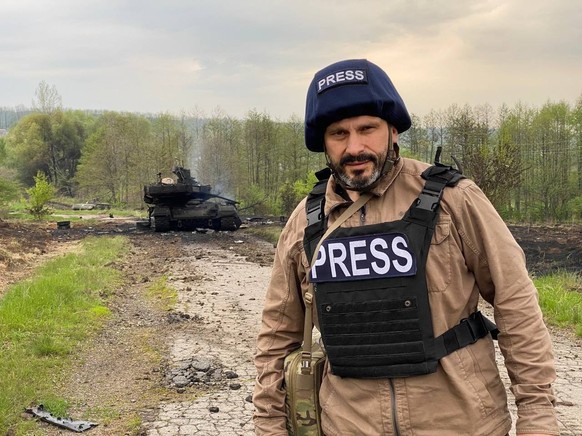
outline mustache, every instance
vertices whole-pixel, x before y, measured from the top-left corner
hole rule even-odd
[[[371,161],[377,164],[378,164],[378,158],[374,154],[368,153],[362,153],[356,156],[350,155],[343,156],[338,164],[343,165],[350,163],[355,162]]]

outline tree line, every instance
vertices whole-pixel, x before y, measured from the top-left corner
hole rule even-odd
[[[530,222],[551,221],[558,222],[579,221],[582,217],[582,95],[573,106],[565,102],[548,102],[538,109],[517,103],[514,107],[503,106],[495,111],[488,105],[474,107],[453,105],[443,111],[432,111],[422,119],[414,117],[413,126],[409,132],[407,145],[413,154],[427,161],[439,145],[450,155],[455,156],[464,168],[464,173],[478,184],[488,196],[504,218],[510,220]]]
[[[211,184],[214,193],[237,200],[244,215],[261,214],[287,215],[310,189],[315,180],[314,172],[326,166],[324,155],[309,152],[304,145],[303,120],[295,116],[283,121],[274,119],[266,113],[250,110],[243,119],[234,118],[218,110],[208,117],[198,111],[176,115],[63,110],[57,91],[45,85],[38,90],[36,106],[8,126],[7,134],[0,138],[0,200],[15,189],[16,180],[22,189],[32,186],[37,173],[41,171],[60,194],[84,201],[93,200],[106,201],[120,207],[143,208],[143,185],[156,182],[158,173],[165,177],[172,176],[171,169],[177,165],[188,167],[201,184]],[[474,107],[453,105],[444,110],[432,111],[424,117],[413,115],[413,127],[400,137],[401,154],[432,163],[439,146],[445,162],[453,164],[452,155],[466,175],[476,181],[492,201],[503,217],[509,220],[533,222],[549,221],[564,222],[582,219],[582,96],[574,105],[564,102],[549,102],[539,108],[519,104],[494,110],[488,105]],[[0,119],[8,109],[0,109]]]

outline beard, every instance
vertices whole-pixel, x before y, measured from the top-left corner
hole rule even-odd
[[[380,162],[386,163],[387,154],[386,150],[383,154],[377,155],[370,153],[363,153],[356,156],[348,155],[343,156],[339,162],[330,162],[329,166],[343,185],[348,189],[359,191],[364,190],[372,185],[380,178],[384,164],[381,166]],[[372,171],[366,176],[368,170],[351,170],[349,174],[345,165],[354,162],[362,162],[367,161],[372,162]]]

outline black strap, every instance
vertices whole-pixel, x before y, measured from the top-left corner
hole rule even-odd
[[[433,180],[437,182],[444,183],[448,186],[455,186],[459,181],[465,177],[459,170],[451,166],[446,165],[439,163],[437,163],[432,166],[426,169],[421,175],[425,180]]]
[[[324,216],[325,194],[328,180],[331,175],[331,170],[327,167],[315,173],[318,181],[308,195],[306,205],[307,221],[307,225],[305,229],[304,242],[304,248],[309,260],[311,259],[312,251],[325,231],[326,225],[326,221]]]
[[[323,222],[323,214],[325,199],[325,183],[318,182],[310,194],[307,200],[306,206],[307,220],[307,225],[310,226],[319,222]]]
[[[442,194],[446,184],[433,181],[434,180],[427,180],[419,196],[415,205],[416,208],[419,208],[424,210],[435,211],[439,204],[442,197]]]
[[[425,225],[431,228],[434,226],[439,206],[445,186],[455,186],[464,176],[455,168],[438,163],[436,164],[428,168],[421,174],[422,178],[426,180],[422,190],[415,202],[409,209],[404,219],[419,224]]]
[[[476,311],[467,318],[464,319],[458,324],[435,339],[435,359],[439,359],[455,351],[473,343],[491,333],[493,339],[497,339],[499,331],[494,323],[480,313],[480,311]]]
[[[331,175],[331,171],[329,168],[325,168],[315,173],[318,180],[309,194],[308,193],[306,207],[308,226],[323,221],[323,214],[325,198],[325,193],[328,179]]]
[[[438,163],[426,169],[421,175],[426,181],[425,185],[418,199],[417,207],[428,210],[435,210],[441,198],[444,187],[449,186],[454,186],[464,177],[459,171],[452,167]]]

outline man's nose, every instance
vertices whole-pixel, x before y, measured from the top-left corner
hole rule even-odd
[[[357,155],[364,150],[364,147],[362,139],[359,134],[353,133],[349,135],[346,146],[346,152],[352,155]]]

